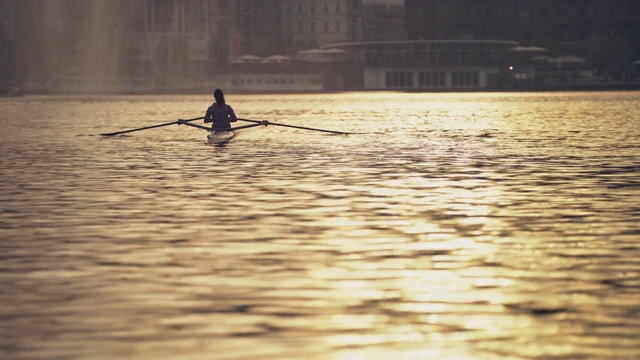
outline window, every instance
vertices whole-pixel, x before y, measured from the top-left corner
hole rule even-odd
[[[193,1],[186,3],[187,9],[187,13],[190,15],[203,15],[205,11],[204,8],[204,3],[201,1]]]
[[[309,9],[310,13],[313,13],[311,14],[315,13],[316,8],[315,6],[315,2],[314,4],[313,2],[309,4]]]
[[[452,77],[452,87],[479,87],[479,75],[478,71],[454,71],[451,73]]]
[[[158,12],[163,15],[172,15],[173,13],[173,5],[170,1],[164,0],[159,2],[158,7]]]
[[[390,88],[408,88],[413,87],[413,76],[412,72],[406,72],[399,71],[395,72],[386,72],[385,77],[385,87]]]
[[[437,72],[418,72],[418,87],[446,87],[446,72]]]
[[[335,26],[335,32],[340,33],[342,30],[341,23],[340,21],[336,21]]]
[[[329,13],[329,5],[328,3],[324,3],[323,6],[323,12],[325,13]]]
[[[292,10],[291,3],[286,3],[285,8],[286,13],[288,14],[292,13]]]
[[[298,13],[303,13],[303,5],[302,3],[298,3],[297,5]]]
[[[329,33],[329,22],[325,21],[323,24],[323,29],[324,33]]]
[[[310,24],[310,33],[316,33],[316,22],[314,21],[313,20]]]
[[[530,17],[531,9],[529,4],[520,4],[518,8],[518,16],[521,18],[528,18]]]
[[[205,18],[192,18],[187,22],[185,26],[187,31],[194,32],[205,32],[206,30],[206,23],[204,19]]]
[[[298,24],[297,29],[298,33],[304,33],[304,27],[302,22],[298,22]]]
[[[341,13],[341,2],[339,1],[337,1],[335,5],[335,13]]]
[[[159,17],[157,21],[157,28],[159,31],[163,31],[167,32],[169,31],[173,31],[173,19],[170,17]]]
[[[604,11],[605,12],[602,4],[596,4],[595,7],[594,13],[596,17],[601,17],[604,15]]]
[[[547,19],[549,16],[549,8],[546,6],[544,6],[540,8],[539,11],[540,18]]]

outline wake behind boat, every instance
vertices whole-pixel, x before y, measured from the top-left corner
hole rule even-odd
[[[207,140],[208,144],[213,145],[218,144],[225,143],[229,141],[236,136],[236,130],[227,130],[215,129],[211,130],[207,136]]]

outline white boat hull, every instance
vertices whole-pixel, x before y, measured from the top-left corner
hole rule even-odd
[[[228,131],[224,130],[214,130],[209,132],[207,136],[207,142],[210,144],[218,144],[227,142],[233,138],[236,134],[237,133],[233,130]]]

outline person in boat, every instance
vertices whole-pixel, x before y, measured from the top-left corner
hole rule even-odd
[[[237,118],[232,107],[225,102],[224,94],[221,89],[216,89],[213,95],[216,101],[212,105],[208,107],[204,120],[205,123],[212,123],[212,130],[231,129],[231,122],[236,122]]]

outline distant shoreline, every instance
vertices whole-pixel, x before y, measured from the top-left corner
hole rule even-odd
[[[326,94],[346,92],[394,92],[417,93],[471,93],[520,92],[569,92],[592,91],[635,91],[640,90],[640,82],[623,82],[594,84],[572,85],[551,85],[515,86],[495,88],[468,89],[355,89],[316,90],[302,91],[265,90],[257,91],[226,89],[227,94],[253,94],[257,95],[298,94]],[[0,97],[6,98],[23,96],[54,95],[88,95],[104,96],[109,95],[121,96],[134,95],[196,95],[209,94],[205,89],[182,89],[178,90],[164,89],[153,91],[140,92],[136,91],[106,92],[95,91],[79,92],[23,91],[14,88],[12,91],[0,92]]]

